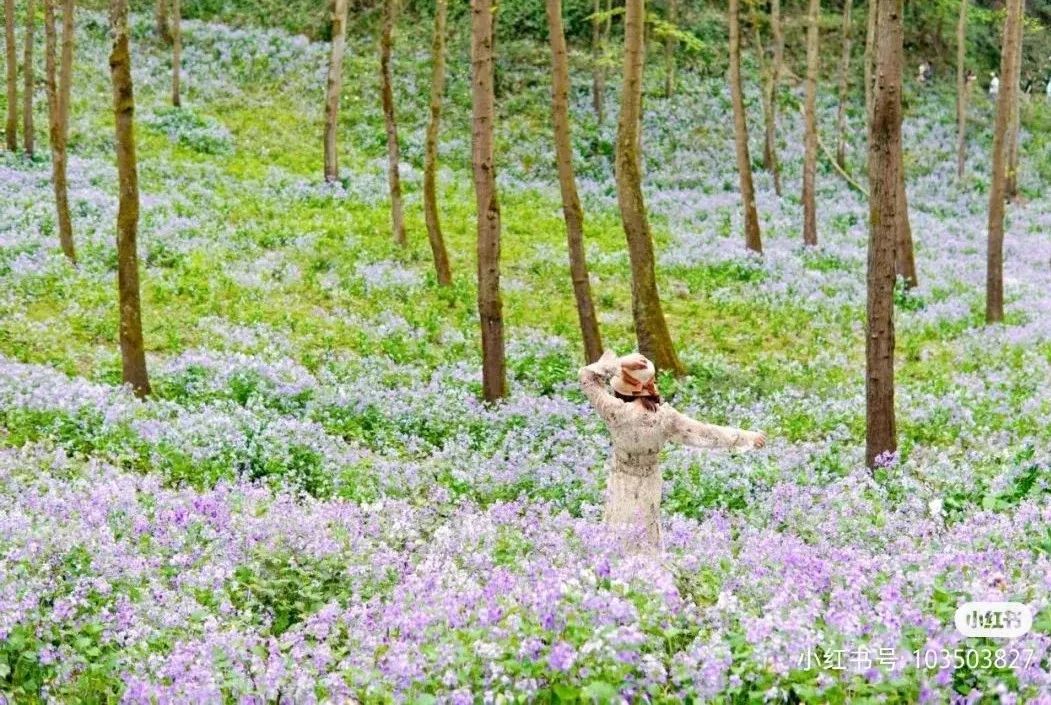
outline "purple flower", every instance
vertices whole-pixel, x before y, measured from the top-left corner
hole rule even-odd
[[[560,641],[553,646],[549,655],[548,664],[553,671],[563,672],[567,671],[572,667],[576,660],[577,654],[573,647],[564,641]]]

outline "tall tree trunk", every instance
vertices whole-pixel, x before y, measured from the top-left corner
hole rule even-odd
[[[7,109],[5,131],[7,149],[12,152],[17,151],[17,124],[18,120],[17,89],[17,56],[15,40],[15,17],[14,0],[5,0],[5,37]]]
[[[621,109],[619,118],[615,161],[618,202],[628,245],[632,276],[633,313],[639,350],[659,367],[681,375],[683,367],[676,354],[664,316],[657,288],[652,236],[647,217],[641,185],[641,167],[639,154],[643,72],[645,55],[644,40],[645,0],[626,0],[623,84]]]
[[[895,250],[901,227],[901,200],[899,194],[902,143],[901,132],[902,109],[901,104],[903,57],[903,0],[874,0],[875,9],[879,14],[875,39],[876,83],[874,88],[872,124],[869,131],[870,231],[867,274],[866,378],[866,463],[875,468],[877,456],[897,449],[895,413],[894,361],[895,335],[893,316],[895,276]]]
[[[845,157],[846,147],[845,133],[846,125],[846,106],[848,98],[849,76],[849,70],[852,40],[852,20],[851,16],[853,0],[845,0],[843,8],[842,43],[842,50],[839,80],[839,103],[837,115],[837,140],[836,159],[841,169],[846,170],[846,161]]]
[[[127,0],[110,0],[110,17],[112,49],[109,59],[114,103],[117,166],[119,183],[119,200],[117,220],[118,287],[120,316],[120,343],[122,358],[122,376],[124,384],[130,384],[136,395],[141,398],[150,394],[150,386],[147,374],[142,331],[137,245],[139,202],[134,124],[134,100],[129,47],[128,12]]]
[[[1017,198],[1018,192],[1017,178],[1018,172],[1018,156],[1020,121],[1020,109],[1019,100],[1020,88],[1017,88],[1011,114],[1010,124],[1007,137],[1008,142],[1007,149],[1007,159],[1005,183],[1005,197],[1011,203]]]
[[[601,0],[594,0],[593,5],[592,32],[591,46],[592,50],[592,102],[598,123],[602,124],[604,120],[605,68],[603,64],[605,49],[605,29],[608,25],[609,19],[603,20],[597,17],[602,10]]]
[[[438,167],[438,141],[442,102],[445,86],[445,41],[447,6],[446,0],[436,0],[434,33],[432,44],[432,69],[430,103],[430,118],[426,133],[424,173],[423,178],[423,200],[426,225],[438,282],[440,286],[449,286],[452,282],[450,265],[441,227],[437,204],[436,187],[436,179]]]
[[[348,6],[348,0],[331,0],[331,28],[332,32],[326,86],[326,95],[324,124],[324,177],[327,182],[339,180],[339,171],[337,149],[338,124],[343,75],[343,61],[346,44],[346,37]]]
[[[960,4],[956,35],[957,43],[956,71],[957,77],[957,179],[962,179],[964,174],[966,155],[966,137],[967,103],[969,97],[970,85],[966,78],[966,32],[968,5],[968,0],[960,0]]]
[[[866,40],[863,58],[864,65],[863,70],[865,89],[866,124],[871,127],[873,119],[874,81],[873,71],[875,58],[876,29],[878,8],[876,6],[876,0],[868,0],[866,23]]]
[[[380,47],[381,99],[384,116],[387,140],[388,166],[388,178],[391,207],[392,230],[396,244],[403,246],[407,244],[404,221],[399,166],[400,159],[392,82],[391,56],[394,26],[396,19],[398,0],[384,0]]]
[[[155,34],[165,43],[169,43],[173,40],[169,19],[169,15],[168,0],[155,0],[154,10]]]
[[[26,21],[24,41],[23,72],[24,83],[23,88],[23,147],[26,154],[32,156],[35,148],[34,139],[33,109],[35,76],[34,75],[33,58],[35,18],[36,13],[35,0],[26,0]]]
[[[1014,50],[1018,53],[1014,97],[1008,135],[1007,166],[1005,185],[1006,198],[1011,202],[1018,196],[1017,178],[1018,174],[1018,154],[1020,134],[1020,100],[1021,94],[1020,77],[1022,58],[1025,5],[1023,1],[1021,9],[1022,16],[1015,29]]]
[[[563,26],[561,0],[547,0],[546,4],[552,57],[552,115],[556,160],[566,228],[571,276],[583,341],[585,360],[592,363],[602,355],[603,347],[592,297],[584,245],[583,215],[574,177],[568,106],[570,84],[566,44]]]
[[[664,92],[666,98],[670,98],[673,94],[675,89],[676,75],[676,54],[678,41],[676,36],[669,34],[665,39],[665,81]],[[667,19],[670,24],[676,25],[678,21],[678,0],[667,0]]]
[[[773,97],[769,90],[771,84],[770,77],[770,69],[766,62],[765,51],[756,4],[756,2],[747,2],[750,22],[752,26],[756,60],[761,83],[761,99],[765,127],[764,134],[763,163],[764,169],[773,173],[773,169],[776,159],[773,146],[774,141],[773,106]],[[780,187],[779,180],[775,174],[775,189],[779,192]]]
[[[45,67],[49,124],[49,139],[52,155],[52,171],[59,239],[63,254],[76,266],[76,259],[68,200],[66,143],[68,130],[68,109],[72,68],[73,18],[74,0],[62,0],[63,10],[63,38],[61,75],[57,72],[57,45],[55,7],[56,0],[44,0],[45,18]]]
[[[501,234],[500,211],[497,197],[493,140],[495,111],[493,42],[494,38],[494,0],[471,0],[472,122],[472,167],[476,200],[478,240],[477,245],[478,306],[481,331],[483,378],[483,396],[487,402],[507,396],[504,337],[500,285],[500,242]]]
[[[780,0],[771,0],[770,18],[773,43],[773,62],[767,87],[769,109],[767,115],[764,154],[764,166],[772,172],[776,195],[781,196],[782,192],[779,161],[776,148],[776,119],[777,103],[779,92],[779,83],[783,65],[784,45],[784,40],[781,17]]]
[[[729,75],[734,117],[736,162],[738,169],[745,229],[745,243],[747,248],[762,254],[762,246],[759,223],[756,209],[748,142],[748,134],[741,76],[739,0],[729,0],[728,18],[729,28]]]
[[[804,212],[804,222],[803,235],[805,245],[817,245],[816,201],[815,192],[816,188],[817,136],[816,98],[819,67],[819,34],[818,17],[820,9],[820,0],[809,0],[807,40],[807,59],[805,105],[805,150],[802,197]]]
[[[172,106],[181,108],[181,98],[180,85],[182,41],[181,36],[181,9],[180,0],[171,0],[172,4],[171,11],[171,31],[173,52],[172,53]]]
[[[1010,127],[1012,106],[1018,86],[1019,56],[1015,42],[1019,35],[1017,28],[1022,19],[1022,0],[1006,0],[1007,13],[1004,28],[1000,75],[1002,79],[997,100],[997,111],[993,143],[992,164],[989,194],[986,312],[987,323],[1003,321],[1003,253],[1008,131]]]

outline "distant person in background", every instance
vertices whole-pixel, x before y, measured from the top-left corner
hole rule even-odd
[[[926,84],[930,82],[933,76],[933,70],[931,65],[926,59],[919,65],[918,72],[918,81],[922,84]]]
[[[994,98],[998,95],[1000,82],[998,77],[995,72],[991,72],[991,78],[989,86],[989,95]]]
[[[1046,88],[1046,96],[1050,102],[1051,100],[1051,78],[1049,78]]]

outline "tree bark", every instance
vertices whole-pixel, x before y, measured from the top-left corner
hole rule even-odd
[[[45,74],[49,122],[49,139],[52,155],[52,176],[56,207],[56,217],[61,248],[71,264],[76,265],[76,258],[68,200],[66,143],[67,139],[70,86],[72,75],[73,17],[74,0],[62,0],[63,12],[63,37],[61,73],[57,69],[58,57],[55,9],[56,0],[44,0],[45,18]]]
[[[773,62],[767,88],[769,109],[767,114],[764,156],[764,166],[772,172],[776,194],[781,197],[782,191],[779,161],[776,148],[776,124],[777,101],[779,93],[779,83],[783,65],[784,41],[781,19],[780,0],[771,0],[770,18],[773,41]]]
[[[898,153],[901,162],[898,169],[898,181],[897,194],[899,201],[899,211],[900,225],[897,244],[895,251],[895,267],[896,275],[902,278],[906,289],[910,289],[918,285],[918,277],[916,269],[912,234],[908,208],[903,150],[899,148]]]
[[[591,291],[584,244],[583,215],[574,177],[568,106],[570,84],[566,43],[564,35],[561,0],[547,0],[546,4],[552,59],[552,116],[557,168],[566,228],[571,277],[583,342],[586,363],[594,362],[602,355],[603,347]]]
[[[846,106],[848,98],[849,76],[849,70],[852,40],[852,10],[853,0],[845,0],[843,8],[842,43],[842,50],[839,80],[839,103],[837,115],[837,137],[836,160],[842,170],[847,170],[845,157],[846,147],[845,131],[846,127]]]
[[[742,89],[740,35],[739,0],[729,0],[728,18],[729,30],[729,75],[734,119],[736,160],[738,169],[745,230],[745,243],[747,248],[758,253],[762,253],[762,246],[759,223],[756,208],[748,141],[748,134],[743,93]]]
[[[956,73],[957,77],[957,178],[962,179],[964,174],[966,155],[966,132],[967,108],[970,86],[966,79],[966,32],[968,5],[968,0],[960,0],[960,4],[956,35],[957,43]]]
[[[1022,0],[1006,0],[1007,13],[1004,28],[1000,75],[1002,79],[997,100],[997,111],[994,134],[989,196],[986,310],[986,321],[990,323],[1003,321],[1003,253],[1008,131],[1010,127],[1012,106],[1018,86],[1019,56],[1015,42],[1019,35],[1016,26],[1022,22]]]
[[[593,6],[592,31],[592,102],[597,121],[600,125],[604,122],[605,70],[603,63],[605,51],[605,41],[611,19],[600,20],[598,16],[602,9],[601,0],[594,0]]]
[[[169,43],[173,40],[169,19],[169,15],[168,0],[155,0],[154,12],[155,26],[155,34],[165,43]]]
[[[343,62],[346,43],[348,0],[332,0],[330,5],[332,34],[326,85],[326,91],[324,137],[324,177],[327,182],[339,180],[339,171],[337,149],[337,142],[339,111],[343,76]]]
[[[873,70],[875,58],[874,54],[875,50],[877,14],[876,0],[868,0],[866,23],[866,40],[863,58],[864,65],[863,70],[865,89],[866,124],[871,127],[873,119],[874,81]]]
[[[494,129],[495,111],[493,46],[494,32],[493,0],[471,0],[472,122],[472,167],[476,200],[478,241],[477,247],[478,306],[481,331],[484,400],[492,402],[507,395],[504,337],[500,285],[500,242],[501,234],[500,211],[497,195],[494,156]]]
[[[441,227],[437,204],[436,187],[436,179],[438,166],[438,140],[442,103],[445,87],[445,41],[447,6],[446,0],[436,0],[434,33],[432,44],[432,69],[430,103],[430,118],[426,132],[425,155],[423,182],[423,196],[424,212],[429,241],[435,266],[437,282],[441,286],[449,286],[452,282],[450,265]]]
[[[120,340],[123,382],[130,385],[136,395],[141,398],[150,394],[143,342],[137,248],[137,236],[139,212],[139,199],[134,124],[134,100],[129,47],[128,12],[127,0],[110,0],[110,17],[112,48],[109,61],[111,73],[115,119],[116,153],[119,184],[119,200],[117,222],[118,289],[120,314]]]
[[[1014,97],[1008,135],[1007,168],[1005,183],[1005,192],[1007,200],[1014,201],[1018,194],[1017,178],[1018,174],[1018,156],[1020,125],[1020,99],[1021,93],[1020,78],[1022,58],[1025,6],[1023,1],[1021,8],[1021,17],[1015,28],[1014,46],[1018,55],[1017,64]]]
[[[16,152],[18,147],[17,138],[18,107],[17,102],[17,56],[15,40],[15,15],[14,0],[5,0],[5,45],[7,109],[5,131],[7,149],[12,152]]]
[[[1018,148],[1020,124],[1020,108],[1019,101],[1020,87],[1015,92],[1015,99],[1011,109],[1010,124],[1007,137],[1007,151],[1005,185],[1005,196],[1008,202],[1014,202],[1018,195],[1017,177],[1018,169]]]
[[[819,66],[819,37],[818,16],[820,9],[820,0],[809,0],[807,40],[807,59],[805,105],[805,149],[802,196],[804,212],[803,236],[805,245],[817,245],[816,205],[815,192],[816,188],[817,136],[816,97]]]
[[[23,147],[26,154],[32,156],[35,148],[33,115],[34,85],[35,80],[33,62],[33,51],[36,7],[35,0],[26,0],[26,20],[24,41],[23,72],[24,83],[23,88]]]
[[[380,44],[381,99],[387,139],[388,167],[388,179],[391,208],[392,232],[396,243],[404,247],[407,243],[404,221],[399,166],[400,159],[393,91],[391,57],[394,27],[396,20],[398,0],[384,0]]]
[[[181,36],[181,9],[180,0],[171,0],[172,4],[171,11],[171,31],[173,52],[172,53],[172,106],[181,108],[181,98],[180,85],[182,41]]]
[[[896,439],[894,369],[895,334],[893,317],[895,276],[895,250],[901,227],[901,200],[899,194],[901,160],[901,98],[903,55],[902,0],[874,0],[875,9],[879,14],[875,39],[876,83],[874,89],[872,122],[869,133],[870,231],[867,272],[866,381],[866,462],[871,469],[881,454],[896,451]]]
[[[615,159],[618,202],[627,241],[631,265],[633,313],[639,350],[659,367],[681,375],[683,367],[676,354],[663,313],[656,281],[652,235],[647,217],[641,185],[641,167],[639,154],[643,72],[645,55],[644,44],[644,0],[626,0],[623,87]]]
[[[678,40],[674,35],[668,35],[665,39],[665,83],[664,90],[665,98],[670,98],[673,94],[675,89],[676,75],[676,55]],[[678,0],[667,0],[667,20],[672,25],[676,25],[678,21]]]

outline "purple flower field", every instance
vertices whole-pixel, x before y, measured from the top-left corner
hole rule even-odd
[[[965,180],[956,182],[953,97],[949,88],[912,86],[904,127],[910,212],[920,283],[897,297],[899,452],[873,473],[864,466],[864,321],[868,202],[825,164],[818,176],[818,247],[801,245],[802,120],[786,108],[779,127],[786,196],[777,198],[768,173],[755,171],[765,256],[744,250],[732,137],[724,81],[683,73],[677,97],[661,99],[655,71],[643,125],[648,207],[654,223],[661,292],[688,376],[660,380],[675,408],[710,422],[764,430],[768,446],[751,454],[672,447],[664,454],[664,555],[626,555],[600,518],[610,437],[577,388],[581,359],[549,129],[542,52],[520,41],[507,44],[509,96],[498,121],[497,157],[505,231],[504,280],[511,396],[495,406],[483,405],[474,285],[474,220],[467,76],[451,77],[440,186],[456,282],[446,291],[435,284],[419,203],[428,60],[425,31],[406,27],[397,77],[410,248],[403,253],[390,242],[378,100],[348,86],[344,112],[346,178],[323,185],[319,137],[326,46],[276,31],[185,21],[186,115],[165,109],[168,53],[150,38],[150,16],[132,17],[141,160],[143,317],[153,397],[141,402],[120,385],[113,225],[116,212],[104,15],[81,12],[71,131],[70,193],[81,266],[70,268],[57,247],[48,158],[0,157],[0,704],[31,703],[735,703],[1051,703],[1051,164],[1036,131],[1051,129],[1051,106],[1034,98],[1023,122],[1021,200],[1008,208],[1005,254],[1006,323],[983,325],[991,104],[976,95]],[[613,119],[599,126],[589,111],[587,56],[573,53],[575,136],[589,255],[603,335],[617,353],[634,349],[628,266],[612,177]],[[952,623],[956,606],[969,601],[1021,601],[1035,616],[1030,633],[1010,640],[963,636]],[[372,91],[374,38],[352,34],[346,68]],[[860,95],[849,115],[848,167],[864,182],[865,130]],[[747,85],[754,155],[762,153],[758,85]],[[820,95],[821,126],[832,135],[837,104],[830,90]]]

